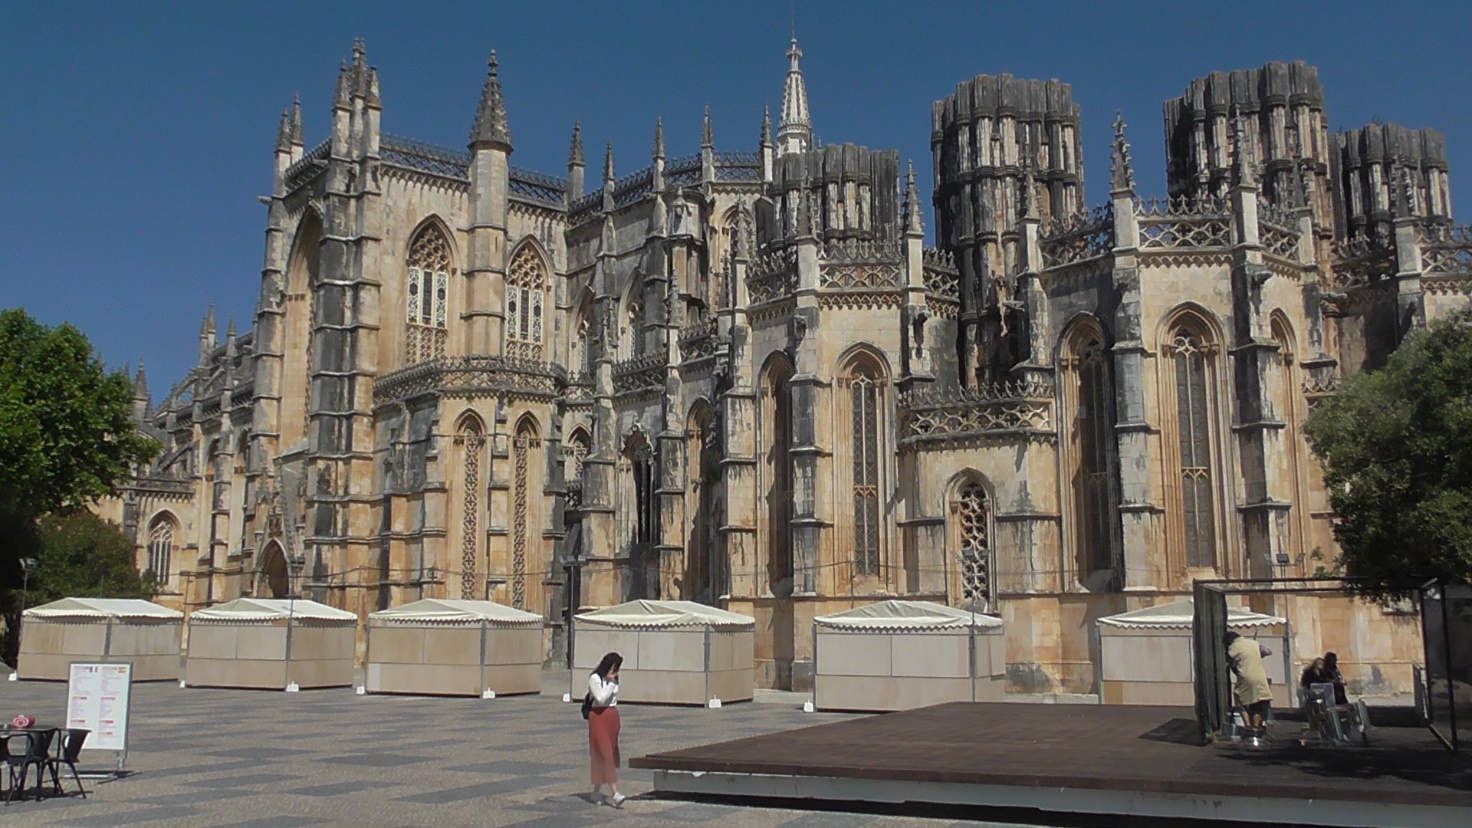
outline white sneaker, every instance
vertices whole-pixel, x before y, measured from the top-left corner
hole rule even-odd
[[[620,793],[616,793],[609,802],[614,808],[621,808],[627,797]]]

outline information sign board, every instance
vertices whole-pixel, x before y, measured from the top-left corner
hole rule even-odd
[[[131,684],[131,663],[89,663],[77,662],[70,665],[67,714],[67,728],[83,728],[91,731],[83,745],[86,750],[126,751]]]

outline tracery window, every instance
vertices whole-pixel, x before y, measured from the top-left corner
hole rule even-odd
[[[962,484],[956,491],[951,510],[956,522],[961,561],[961,595],[964,600],[984,601],[989,599],[991,580],[990,508],[986,490],[979,481],[972,479]]]
[[[792,590],[794,572],[791,541],[791,522],[793,515],[793,470],[790,453],[792,433],[790,392],[787,386],[793,375],[792,364],[784,357],[773,360],[766,368],[762,384],[761,421],[764,462],[762,468],[765,491],[765,502],[762,511],[766,521],[766,552],[767,588],[773,595],[786,595]],[[816,573],[806,572],[804,578],[811,578]]]
[[[426,227],[416,237],[410,247],[406,293],[406,363],[414,363],[445,356],[446,344],[448,286],[450,269],[450,249],[448,241],[436,227]]]
[[[148,570],[152,572],[158,585],[167,586],[172,580],[171,564],[175,530],[175,523],[169,517],[161,516],[156,518],[150,526],[148,552]]]
[[[1081,336],[1075,337],[1068,363],[1074,386],[1072,440],[1070,448],[1074,454],[1074,488],[1078,574],[1081,579],[1096,571],[1110,569],[1111,559],[1114,422],[1114,407],[1109,374],[1109,356],[1101,334],[1096,330],[1085,330]]]
[[[514,358],[541,360],[543,352],[543,320],[547,278],[546,269],[540,256],[531,245],[527,244],[518,249],[512,258],[507,271],[506,286],[505,353]]]
[[[880,566],[879,481],[880,474],[879,425],[880,381],[877,373],[866,365],[856,370],[850,380],[852,441],[852,456],[851,483],[854,521],[853,536],[853,562],[855,575],[878,575]]]
[[[1216,566],[1216,545],[1214,487],[1215,474],[1210,441],[1211,415],[1215,402],[1211,379],[1215,347],[1193,328],[1182,325],[1173,330],[1170,345],[1174,372],[1179,455],[1179,470],[1185,558],[1187,567],[1210,568]]]

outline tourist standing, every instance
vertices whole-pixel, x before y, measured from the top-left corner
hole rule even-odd
[[[588,717],[591,764],[591,778],[595,801],[606,802],[617,808],[621,807],[626,797],[617,790],[617,770],[620,764],[619,744],[620,718],[617,703],[619,688],[619,673],[623,660],[618,652],[609,652],[601,660],[589,678],[588,691],[591,703]],[[605,799],[603,791],[606,784],[612,796]]]
[[[1248,720],[1247,725],[1255,731],[1261,732],[1265,718],[1271,707],[1272,692],[1262,660],[1265,651],[1256,640],[1241,637],[1238,633],[1229,631],[1224,636],[1230,668],[1236,676],[1235,692],[1239,703],[1246,708]]]

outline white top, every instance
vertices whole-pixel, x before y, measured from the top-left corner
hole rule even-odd
[[[70,597],[25,610],[24,616],[28,618],[80,618],[99,619],[108,618],[178,620],[184,618],[182,613],[142,599],[79,598]]]
[[[581,613],[575,616],[579,624],[625,629],[653,629],[696,626],[725,630],[754,630],[756,621],[752,617],[688,601],[666,601],[636,600],[621,604]]]
[[[606,681],[595,673],[590,674],[588,685],[593,698],[593,707],[598,708],[613,707],[617,706],[617,699],[619,688],[617,681]]]
[[[495,602],[485,601],[441,599],[423,599],[398,607],[369,614],[370,621],[406,624],[433,624],[456,625],[478,624],[483,621],[496,627],[540,628],[543,624],[542,616],[509,607]]]
[[[984,628],[1001,628],[1004,622],[1001,618],[954,607],[924,601],[896,600],[882,601],[829,615],[816,617],[813,622],[820,628],[881,632],[919,632],[971,627]]]
[[[1193,598],[1180,601],[1157,605],[1098,619],[1095,624],[1130,629],[1192,629],[1194,621],[1194,611]],[[1228,628],[1259,627],[1286,623],[1284,618],[1262,614],[1235,607],[1229,607],[1227,623]]]

